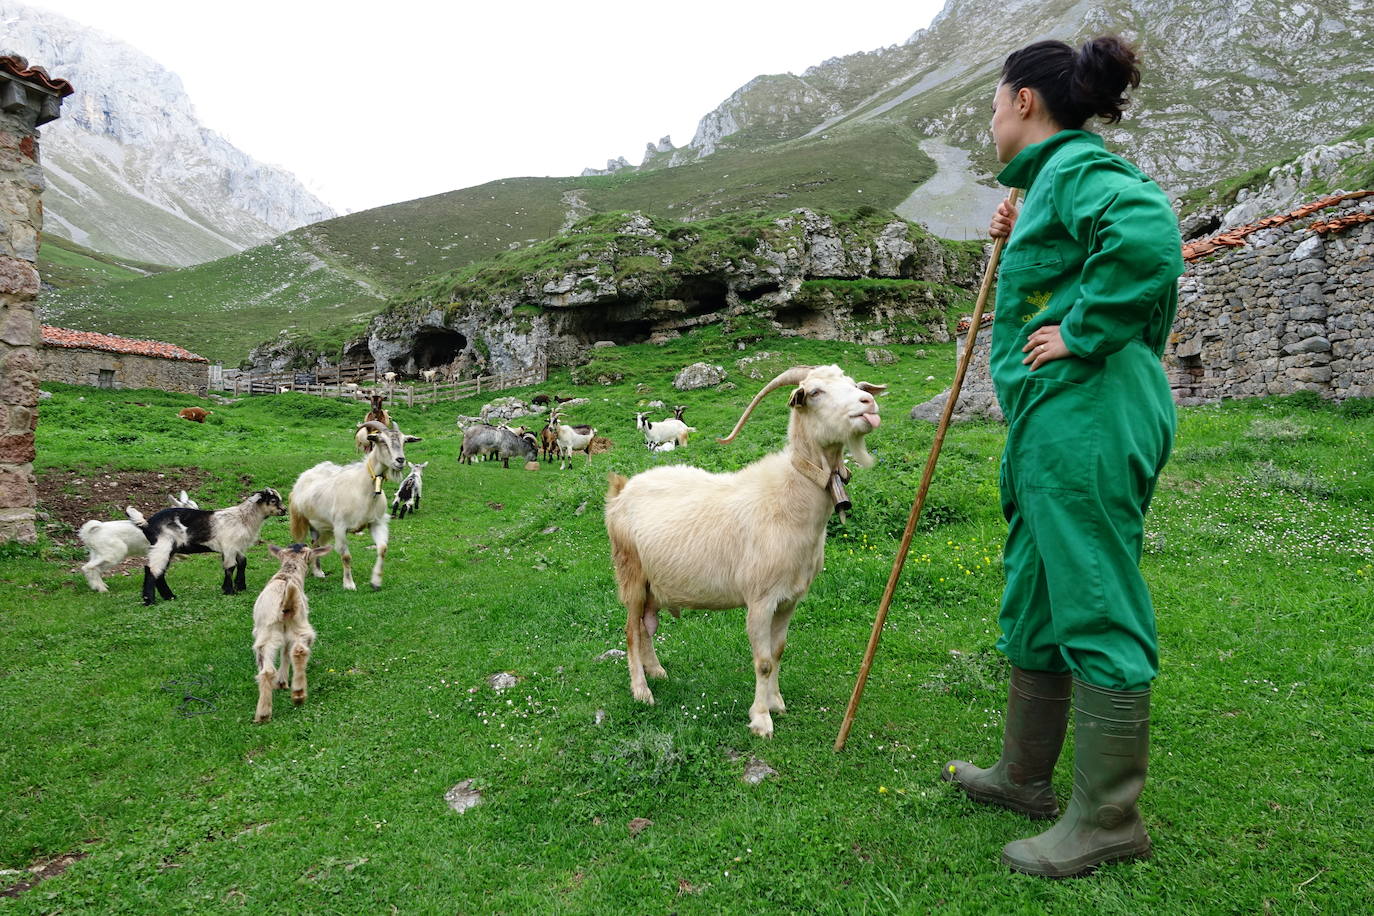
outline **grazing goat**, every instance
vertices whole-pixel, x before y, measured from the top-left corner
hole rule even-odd
[[[90,552],[89,560],[81,569],[91,589],[98,592],[109,591],[103,580],[103,574],[128,557],[146,556],[150,545],[143,530],[146,520],[142,514],[132,507],[126,507],[127,519],[108,521],[91,520],[84,523],[77,535]],[[173,506],[196,509],[197,505],[183,489],[178,496],[169,497]]]
[[[540,430],[538,439],[541,456],[544,460],[552,461],[558,447],[557,436],[557,415],[555,411],[551,416],[547,425]]]
[[[460,462],[471,464],[474,458],[491,458],[503,461],[503,467],[509,468],[509,461],[513,456],[529,461],[538,458],[537,440],[532,432],[520,434],[510,429],[486,424],[476,424],[464,428]]]
[[[173,554],[217,552],[221,555],[224,576],[222,591],[227,595],[245,590],[246,551],[256,542],[261,526],[268,517],[286,514],[278,491],[265,488],[252,494],[238,505],[214,511],[184,508],[163,509],[148,519],[143,529],[149,543],[148,558],[144,567],[143,603],[150,606],[156,599],[154,591],[169,600],[175,597],[166,582],[165,575]]]
[[[383,480],[399,480],[406,463],[403,445],[423,440],[386,427],[376,421],[368,421],[364,426],[371,449],[362,460],[344,466],[325,461],[303,472],[295,482],[289,497],[291,534],[292,540],[317,546],[322,542],[335,541],[342,564],[344,590],[356,590],[346,535],[368,528],[377,552],[370,583],[374,589],[380,588],[388,540],[388,505],[382,492]],[[311,561],[313,576],[325,576],[317,558]]]
[[[180,418],[203,424],[207,416],[213,414],[213,411],[198,407],[187,407],[180,410],[177,414]]]
[[[291,669],[292,703],[298,706],[305,702],[307,694],[306,669],[316,634],[309,621],[308,602],[304,589],[304,576],[308,563],[331,550],[329,546],[308,548],[298,542],[285,549],[269,544],[268,551],[281,561],[280,569],[267,583],[255,602],[253,613],[253,648],[256,664],[259,691],[254,723],[266,723],[272,718],[273,690],[287,687],[287,664]]]
[[[636,425],[644,434],[646,446],[651,450],[657,450],[661,444],[672,442],[679,446],[687,445],[689,433],[697,431],[693,427],[687,426],[681,419],[672,418],[656,422],[648,421],[646,413],[637,413],[636,418]]]
[[[595,437],[595,429],[587,425],[569,426],[558,421],[556,436],[557,447],[560,458],[560,470],[565,469],[570,462],[574,452],[582,451],[586,453],[589,463],[591,455],[591,445]],[[562,418],[555,418],[555,423]]]
[[[750,708],[750,731],[764,738],[773,736],[772,713],[786,709],[778,687],[778,670],[792,613],[823,565],[826,524],[840,498],[831,481],[844,478],[843,454],[847,449],[860,467],[874,464],[863,438],[880,423],[874,396],[885,387],[851,380],[838,366],[799,367],[782,372],[756,395],[724,442],[733,440],[764,396],[781,387],[791,387],[788,441],[784,448],[732,473],[712,473],[685,465],[667,465],[647,470],[630,479],[611,473],[605,513],[620,599],[627,609],[627,656],[632,694],[641,702],[654,703],[645,676],[666,677],[652,644],[660,610],[747,608],[746,626],[756,673],[755,699]]]
[[[391,504],[391,511],[392,517],[403,518],[406,513],[418,511],[422,493],[422,472],[429,462],[409,463],[410,472],[401,482]]]

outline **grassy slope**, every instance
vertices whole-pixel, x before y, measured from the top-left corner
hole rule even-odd
[[[38,268],[43,281],[51,286],[62,289],[74,287],[103,286],[171,270],[168,266],[145,263],[102,253],[55,235],[43,234],[39,251]]]
[[[1178,447],[1155,500],[1144,567],[1159,606],[1164,672],[1156,687],[1152,767],[1143,807],[1157,847],[1154,860],[1063,883],[1010,876],[996,861],[1001,844],[1031,829],[1014,814],[975,807],[938,781],[938,766],[953,755],[991,761],[998,748],[1006,668],[990,648],[1000,584],[996,465],[1003,429],[979,423],[951,431],[854,733],[842,755],[830,750],[933,429],[901,415],[947,382],[950,348],[898,348],[898,365],[868,370],[857,347],[784,339],[756,343],[799,362],[839,361],[859,375],[894,385],[870,444],[881,462],[849,486],[857,510],[846,529],[834,525],[825,568],[798,613],[781,679],[789,707],[771,743],[751,738],[745,725],[752,680],[740,612],[689,612],[661,629],[660,655],[670,674],[650,708],[631,701],[622,662],[597,658],[624,639],[600,517],[606,472],[651,466],[629,422],[637,405],[653,397],[684,403],[699,435],[669,459],[731,469],[779,443],[786,417],[780,400],[764,406],[732,447],[714,444],[759,384],[734,375],[738,390],[674,393],[668,381],[684,362],[748,355],[716,328],[662,347],[619,348],[618,359],[635,370],[622,385],[579,389],[558,375],[548,388],[592,397],[574,418],[598,425],[619,447],[562,473],[459,465],[451,418],[480,402],[396,412],[403,429],[424,436],[409,456],[431,462],[422,512],[393,526],[384,589],[343,594],[336,574],[308,586],[318,631],[309,703],[255,728],[247,616],[270,564],[261,549],[250,558],[250,593],[224,599],[213,559],[191,557],[171,570],[176,605],[141,608],[136,577],[112,577],[110,595],[92,595],[73,571],[83,556],[58,529],[37,548],[0,547],[0,713],[13,726],[0,752],[0,868],[78,849],[90,854],[64,875],[4,905],[8,912],[537,912],[1336,912],[1361,910],[1371,890],[1365,864],[1374,852],[1368,736],[1370,577],[1374,572],[1374,420],[1367,401],[1336,409],[1296,398],[1183,410]],[[204,466],[201,505],[224,505],[255,485],[282,487],[320,458],[347,460],[357,407],[288,394],[221,406],[203,427],[171,416],[186,397],[58,387],[39,428],[39,468]],[[214,711],[183,719],[170,681],[205,675]],[[459,817],[444,808],[445,789],[475,777],[485,804]],[[748,756],[765,759],[780,775],[755,787],[738,779]],[[523,681],[502,695],[484,685],[495,671],[514,671]],[[281,542],[286,522],[272,520],[263,536]],[[637,816],[654,823],[633,839],[626,827]],[[1064,758],[1056,782],[1066,792],[1071,762]]]
[[[824,140],[799,141],[767,155],[731,151],[682,168],[621,176],[578,178],[515,178],[342,217],[291,232],[268,244],[209,264],[91,290],[67,290],[41,298],[46,320],[74,328],[167,339],[214,359],[236,364],[251,347],[291,327],[315,335],[323,331],[342,338],[359,332],[384,299],[425,277],[553,236],[569,214],[564,193],[581,188],[581,198],[591,211],[638,209],[672,219],[760,209],[776,212],[802,206],[829,209],[867,205],[890,210],[934,170],[904,129],[884,125]]]

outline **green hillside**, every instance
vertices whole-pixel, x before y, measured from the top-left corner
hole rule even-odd
[[[765,157],[743,150],[722,152],[697,163],[667,170],[578,178],[514,178],[336,218],[288,233],[265,245],[206,264],[105,286],[44,293],[39,302],[47,321],[69,327],[169,340],[225,364],[238,364],[253,346],[284,331],[335,346],[362,332],[384,301],[431,275],[451,271],[513,249],[525,249],[551,237],[572,221],[598,212],[637,210],[679,222],[741,211],[785,212],[798,207],[831,210],[866,205],[888,211],[935,169],[907,129],[886,123],[782,145]]]
[[[90,286],[101,286],[172,270],[169,266],[146,263],[100,252],[55,235],[43,233],[40,240],[38,267],[43,281],[51,287],[62,289]]]

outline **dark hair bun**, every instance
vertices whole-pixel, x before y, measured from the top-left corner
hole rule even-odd
[[[1135,51],[1120,38],[1113,36],[1101,36],[1083,43],[1074,56],[1071,80],[1070,95],[1076,108],[1087,115],[1095,115],[1110,123],[1120,122],[1127,101],[1125,90],[1139,87],[1140,75]]]

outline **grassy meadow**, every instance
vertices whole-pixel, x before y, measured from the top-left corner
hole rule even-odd
[[[715,327],[674,342],[604,351],[626,374],[614,385],[577,386],[563,373],[541,389],[591,398],[568,414],[614,440],[614,449],[561,471],[459,465],[455,414],[476,414],[481,400],[394,412],[403,430],[424,437],[407,456],[430,461],[420,513],[394,523],[382,590],[367,589],[368,538],[351,539],[363,590],[343,593],[335,556],[324,558],[330,577],[307,584],[318,641],[310,665],[310,701],[296,709],[279,693],[273,722],[251,725],[256,693],[250,650],[251,603],[275,564],[260,547],[250,556],[247,593],[222,597],[217,559],[198,555],[174,563],[167,578],[179,599],[143,608],[139,572],[108,574],[109,594],[90,593],[76,569],[86,556],[54,506],[81,497],[107,518],[120,517],[129,480],[154,493],[188,487],[203,507],[226,506],[265,484],[287,492],[298,473],[320,460],[351,461],[351,429],[365,407],[289,393],[218,405],[204,426],[175,418],[187,396],[55,386],[41,408],[38,467],[47,527],[37,546],[0,545],[0,870],[0,890],[28,877],[28,867],[73,855],[64,873],[0,900],[0,913],[1278,913],[1357,912],[1374,895],[1374,685],[1374,453],[1374,404],[1289,397],[1182,410],[1177,450],[1155,499],[1144,566],[1158,605],[1164,669],[1155,687],[1151,773],[1141,804],[1156,847],[1154,859],[1060,882],[1011,874],[997,862],[1002,844],[1040,829],[1011,813],[973,805],[937,779],[940,764],[954,756],[990,763],[999,749],[1007,666],[991,648],[1001,581],[997,464],[1003,428],[980,422],[951,429],[849,746],[837,755],[833,743],[934,431],[905,413],[949,383],[953,347],[896,347],[896,365],[865,366],[862,347],[789,338],[746,341]],[[733,446],[715,444],[758,388],[733,362],[764,348],[784,363],[838,362],[857,377],[892,385],[869,445],[880,463],[852,480],[853,517],[831,525],[826,566],[795,616],[780,682],[789,707],[766,742],[746,729],[753,680],[742,612],[687,612],[660,627],[659,655],[668,671],[651,708],[632,701],[623,659],[602,657],[624,643],[601,512],[607,470],[630,473],[669,460],[733,469],[781,444],[787,415],[782,394],[760,408]],[[687,449],[655,457],[639,446],[632,415],[651,399],[683,404],[698,433]],[[669,383],[679,367],[701,358],[725,365],[736,388],[679,393]],[[459,815],[444,793],[470,779],[483,800]],[[777,772],[756,785],[741,778],[754,758]],[[1072,755],[1064,754],[1055,782],[1067,802]],[[286,543],[286,519],[270,519],[263,540]],[[503,672],[518,682],[499,692],[487,680]]]

